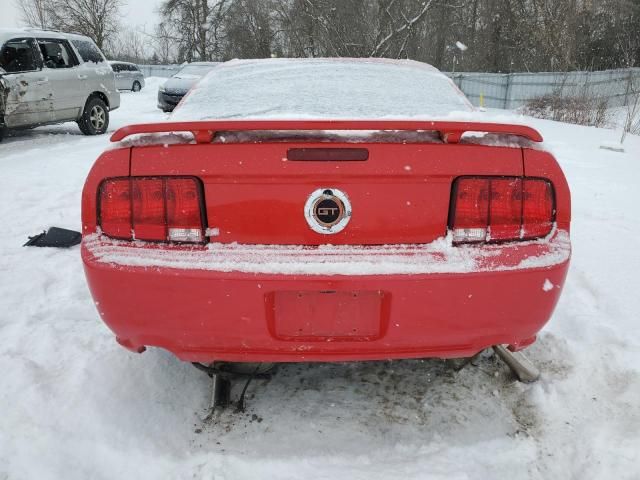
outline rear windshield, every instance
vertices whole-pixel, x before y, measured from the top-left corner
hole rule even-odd
[[[274,119],[352,119],[429,118],[446,116],[453,112],[468,112],[473,110],[471,104],[446,76],[428,65],[413,61],[293,59],[268,59],[264,60],[233,61],[222,64],[214,69],[192,89],[172,118],[179,120],[230,119],[237,118]]]

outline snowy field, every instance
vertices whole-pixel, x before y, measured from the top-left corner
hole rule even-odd
[[[273,380],[251,383],[246,414],[227,412],[208,422],[209,379],[201,372],[156,349],[137,356],[118,346],[96,312],[84,280],[78,246],[68,251],[20,247],[28,237],[52,225],[80,230],[80,191],[91,164],[108,143],[108,137],[83,137],[74,124],[40,128],[11,135],[0,147],[0,479],[84,479],[148,478],[240,480],[266,478],[375,479],[640,479],[640,225],[640,137],[628,137],[626,154],[598,149],[601,142],[617,140],[618,132],[533,120],[562,164],[573,192],[573,261],[563,297],[552,319],[528,354],[542,371],[542,379],[532,386],[514,382],[504,366],[489,356],[457,373],[444,361],[408,361],[326,365],[282,365]],[[141,94],[122,93],[122,108],[112,113],[111,130],[129,123],[164,119],[154,102],[159,80],[150,79]]]

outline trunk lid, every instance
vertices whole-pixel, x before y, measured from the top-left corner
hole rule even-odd
[[[463,175],[523,175],[522,149],[468,144],[426,143],[388,143],[332,141],[328,142],[279,141],[274,143],[204,143],[132,147],[131,176],[190,175],[200,178],[204,186],[208,234],[211,242],[250,244],[337,245],[424,244],[446,235],[452,184],[456,177]],[[305,208],[312,193],[320,189],[337,190],[347,196],[351,209],[351,216],[347,225],[338,233],[324,234],[314,231],[305,215]],[[345,151],[332,155],[331,149],[355,149],[357,160],[341,160]],[[311,160],[292,160],[304,149],[303,157]]]

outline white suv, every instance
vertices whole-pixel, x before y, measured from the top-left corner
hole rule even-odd
[[[110,111],[119,107],[120,97],[115,85],[114,72],[99,49],[91,39],[81,35],[26,29],[0,29],[0,139],[5,128],[19,128],[71,121],[76,121],[83,134],[90,135],[102,134],[108,129]]]

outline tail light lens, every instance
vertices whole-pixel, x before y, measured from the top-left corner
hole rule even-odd
[[[547,235],[551,231],[555,213],[554,198],[554,194],[552,186],[549,181],[538,180],[536,181],[525,181],[523,192],[523,236],[526,238],[533,238]]]
[[[452,205],[449,225],[453,233],[453,243],[467,243],[511,241],[538,238],[548,235],[552,230],[555,217],[555,203],[553,185],[547,179],[512,177],[461,177],[454,182],[452,198]]]
[[[131,191],[129,180],[111,179],[105,181],[101,184],[99,196],[99,216],[102,230],[107,235],[116,238],[121,238],[130,239],[132,235],[131,214]]]
[[[515,239],[519,238],[521,233],[522,205],[522,190],[523,180],[519,178],[490,179],[490,211],[489,220],[490,238],[497,241]]]
[[[202,188],[198,179],[190,177],[128,177],[109,179],[102,182],[98,197],[98,212],[99,224],[103,233],[114,238],[129,240],[164,241],[199,243],[204,241],[203,204]]]
[[[462,181],[458,181],[456,192],[456,228],[454,231],[459,232],[465,237],[467,242],[480,242],[486,240],[488,225],[490,185],[488,180],[482,179],[470,179]]]
[[[132,200],[132,223],[133,237],[137,239],[156,240],[166,240],[166,233],[165,180],[158,178],[140,178],[131,180]]]
[[[167,181],[166,192],[166,208],[168,232],[169,240],[180,242],[201,242],[204,238],[202,230],[202,220],[200,190],[199,186],[194,179],[173,179]]]

